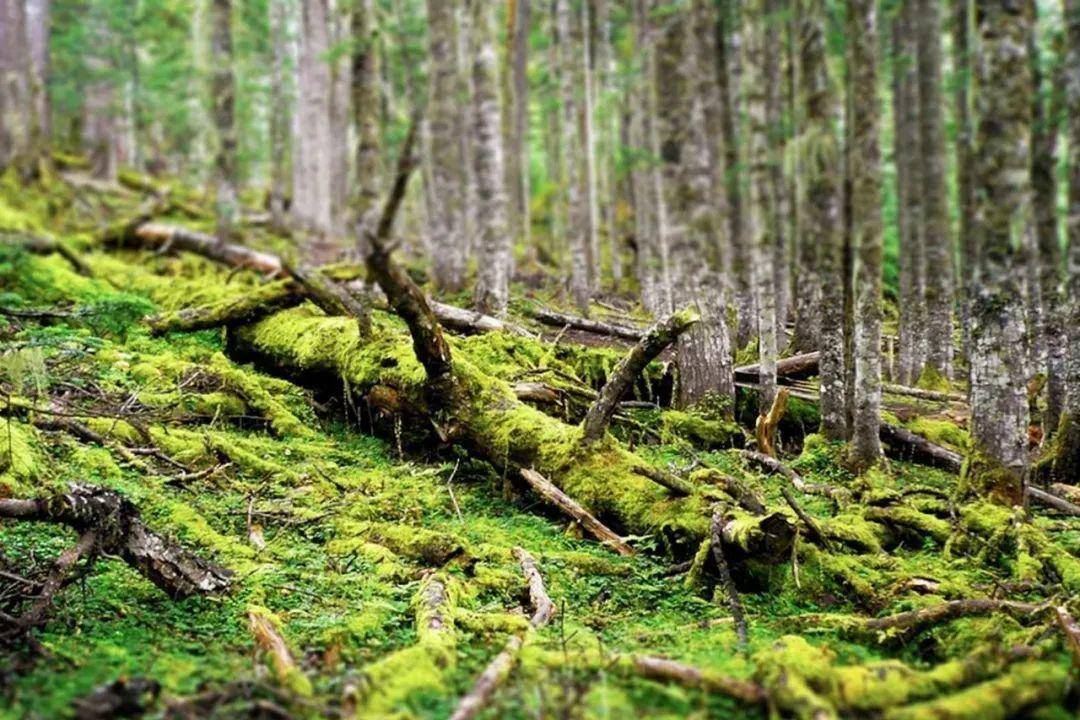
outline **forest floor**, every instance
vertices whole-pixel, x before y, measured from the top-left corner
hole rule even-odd
[[[687,548],[604,507],[596,511],[635,548],[624,557],[595,541],[517,482],[512,466],[462,446],[433,442],[397,399],[379,401],[313,362],[313,371],[285,373],[250,350],[275,322],[318,322],[320,311],[303,305],[245,327],[151,334],[147,317],[248,295],[266,280],[192,255],[106,247],[95,241],[102,227],[130,216],[144,199],[137,191],[67,185],[23,189],[6,178],[0,186],[0,231],[59,239],[76,251],[81,269],[59,253],[32,252],[15,242],[0,245],[0,498],[48,497],[76,482],[116,490],[135,505],[147,526],[232,572],[229,592],[173,600],[118,557],[94,557],[54,596],[45,622],[0,647],[0,718],[95,716],[118,703],[165,717],[447,717],[511,636],[523,638],[521,653],[480,717],[705,717],[1076,718],[1080,635],[1070,636],[1062,618],[1080,613],[1080,519],[1033,507],[1030,512],[957,501],[955,473],[895,460],[859,479],[844,470],[842,448],[815,437],[816,411],[810,402],[794,402],[779,432],[789,452],[781,458],[812,489],[828,486],[832,497],[793,490],[788,476],[758,472],[740,451],[744,435],[704,415],[629,408],[613,427],[619,443],[645,462],[700,484],[731,477],[798,529],[785,556],[735,567],[749,633],[743,646],[707,546]],[[452,350],[498,381],[557,375],[567,396],[598,390],[625,350],[493,334],[452,338]],[[76,534],[58,524],[0,521],[0,620],[23,612]],[[963,451],[967,439],[948,404],[920,402],[891,417],[937,442]],[[545,627],[530,629],[530,594],[515,547],[532,555],[557,613]],[[655,361],[636,390],[640,399],[664,399],[667,364]],[[376,310],[375,338],[406,338],[405,326],[393,315]],[[287,253],[286,241],[249,227],[246,243]],[[209,228],[174,208],[157,221]],[[570,400],[546,411],[572,423],[581,417]],[[784,496],[788,494],[811,519],[803,525]],[[380,362],[406,364],[388,349]],[[512,320],[537,330],[523,314]]]

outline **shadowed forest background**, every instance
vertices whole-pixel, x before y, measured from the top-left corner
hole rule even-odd
[[[1075,718],[1080,707],[1080,31],[1078,0],[0,0],[0,718],[868,718]]]

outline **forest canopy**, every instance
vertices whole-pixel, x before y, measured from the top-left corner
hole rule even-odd
[[[0,718],[867,718],[1077,718],[1080,698],[1080,0],[0,0]]]

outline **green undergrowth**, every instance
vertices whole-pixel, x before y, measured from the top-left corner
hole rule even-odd
[[[82,277],[58,256],[34,256],[0,246],[0,308],[54,308],[65,314],[37,321],[0,316],[0,496],[34,497],[82,481],[119,490],[136,505],[149,526],[235,572],[232,593],[173,602],[121,561],[101,558],[86,578],[59,593],[48,623],[35,635],[45,652],[15,674],[0,668],[0,718],[71,716],[71,701],[116,678],[148,677],[162,684],[164,698],[176,699],[241,678],[277,685],[297,718],[337,712],[345,697],[360,717],[445,718],[510,634],[525,633],[529,596],[512,549],[521,546],[534,556],[559,612],[548,626],[529,638],[519,664],[482,718],[765,717],[767,712],[716,693],[648,680],[627,670],[634,655],[666,656],[720,676],[765,683],[781,716],[1021,717],[1066,718],[1077,709],[1067,653],[1047,624],[999,615],[959,618],[908,634],[859,630],[865,618],[1006,592],[1011,599],[1068,603],[1077,613],[1079,529],[1068,521],[1041,519],[1012,534],[1014,511],[981,504],[952,506],[957,477],[905,462],[856,478],[843,467],[844,448],[812,434],[812,408],[793,406],[802,452],[785,460],[809,483],[844,489],[846,499],[794,492],[833,546],[826,552],[800,533],[791,557],[750,571],[743,597],[751,638],[741,650],[725,596],[707,567],[670,569],[666,529],[706,534],[711,489],[678,501],[644,478],[619,475],[633,457],[705,484],[733,477],[773,509],[795,517],[784,501],[785,478],[756,472],[732,447],[737,429],[703,412],[635,411],[616,433],[635,445],[636,456],[607,438],[587,462],[575,451],[578,429],[551,419],[576,412],[512,404],[512,384],[537,379],[569,392],[600,386],[622,352],[496,335],[451,339],[465,383],[487,383],[474,419],[493,441],[484,456],[508,454],[526,431],[545,433],[536,465],[562,470],[566,489],[596,511],[636,518],[649,530],[628,538],[639,552],[629,559],[610,552],[508,481],[506,466],[460,448],[410,452],[411,422],[390,394],[369,410],[390,429],[380,440],[325,409],[309,390],[235,358],[230,334],[214,330],[152,338],[140,321],[154,312],[219,300],[248,290],[259,279],[191,258],[86,250],[95,278]],[[376,312],[374,340],[360,354],[345,336],[351,321],[326,318],[304,305],[245,332],[268,344],[288,342],[297,367],[324,370],[328,352],[343,376],[412,392],[423,376],[398,319]],[[0,525],[0,552],[13,567],[43,567],[73,542],[73,532],[52,526],[8,522]],[[287,677],[276,677],[248,628],[252,611],[279,628],[298,665]],[[32,197],[15,203],[5,192],[0,220],[44,230],[46,202]],[[102,437],[103,445],[48,425],[60,397],[66,415]],[[446,589],[442,632],[433,632],[424,599],[435,583]],[[638,399],[654,400],[666,369],[656,362],[636,389]],[[959,449],[966,438],[953,425],[921,428]],[[62,219],[73,240],[86,239],[73,208]],[[999,653],[1019,645],[1033,652],[1026,660],[1004,660]],[[341,384],[332,393],[346,404],[363,389]],[[130,451],[152,447],[168,460]],[[513,406],[505,418],[488,412]]]

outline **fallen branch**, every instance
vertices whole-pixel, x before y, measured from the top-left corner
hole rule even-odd
[[[1016,618],[1021,619],[1045,610],[1048,606],[1022,602],[988,598],[986,599],[958,599],[922,608],[884,617],[867,620],[863,626],[866,631],[894,631],[906,633],[914,632],[926,627],[964,617],[1004,612]]]
[[[106,554],[117,555],[173,599],[182,599],[195,594],[219,594],[230,588],[230,571],[207,562],[182,547],[174,544],[146,527],[134,505],[117,493],[97,486],[75,484],[65,493],[42,499],[0,499],[0,517],[13,519],[59,523],[69,526],[81,534],[91,532],[97,535],[96,548]]]
[[[781,488],[782,495],[789,506],[806,527],[812,541],[827,550],[831,549],[831,544],[821,530],[817,523],[801,506],[796,500],[789,489],[786,486]]]
[[[638,474],[646,477],[669,490],[677,496],[687,496],[693,493],[693,485],[687,481],[672,473],[653,467],[643,464],[634,467],[633,471]]]
[[[93,275],[90,268],[68,244],[60,240],[18,232],[9,232],[0,230],[0,244],[19,246],[30,253],[43,255],[57,253],[69,262],[78,273],[88,277]]]
[[[303,289],[306,296],[328,315],[338,315],[356,317],[361,337],[370,337],[372,332],[371,311],[369,304],[357,300],[342,287],[328,278],[316,269],[301,265],[296,267],[284,264],[285,270]]]
[[[811,352],[778,359],[776,365],[776,372],[777,378],[783,378],[792,379],[809,377],[817,374],[820,352]],[[760,373],[760,364],[753,364],[734,368],[735,378],[743,380],[751,379],[756,381]]]
[[[721,587],[726,595],[728,605],[735,623],[736,631],[741,646],[745,647],[748,642],[748,632],[746,619],[740,597],[734,583],[723,548],[724,543],[723,532],[724,523],[721,511],[717,509],[712,516],[711,525],[711,549]]]
[[[544,308],[531,307],[524,310],[527,315],[541,323],[562,328],[568,327],[589,332],[595,334],[635,341],[640,341],[646,332],[642,329],[598,321],[559,312]]]
[[[1064,606],[1057,606],[1055,609],[1055,617],[1059,627],[1065,636],[1067,646],[1073,657],[1073,663],[1075,668],[1080,669],[1080,624],[1072,616]]]
[[[741,457],[750,464],[769,473],[781,475],[787,478],[795,489],[802,493],[825,496],[837,501],[848,499],[850,494],[845,490],[822,484],[807,483],[801,475],[778,459],[750,450],[740,450]]]
[[[618,535],[597,519],[591,513],[537,472],[526,468],[521,470],[521,475],[532,488],[543,497],[573,519],[595,538],[608,545],[621,555],[628,556],[635,554],[633,549]]]
[[[1067,515],[1080,517],[1080,506],[1060,497],[1059,496],[1032,486],[1027,486],[1024,491],[1028,497],[1042,504],[1055,509]]]
[[[177,250],[195,253],[234,268],[244,268],[273,277],[283,274],[282,260],[277,256],[232,243],[220,243],[215,236],[181,227],[154,222],[140,222],[131,231],[113,239],[119,244],[126,246],[135,246],[159,252]]]
[[[676,661],[654,656],[642,655],[635,655],[629,657],[629,663],[635,672],[648,679],[663,682],[671,682],[681,686],[725,695],[745,703],[756,705],[765,702],[766,694],[763,688],[755,683],[723,676]]]
[[[270,656],[275,675],[282,686],[289,687],[295,687],[298,681],[302,683],[307,682],[298,667],[291,650],[281,632],[275,619],[269,612],[262,608],[252,608],[247,611],[249,626],[258,646]]]
[[[152,334],[161,335],[172,332],[188,332],[254,322],[268,315],[296,304],[302,300],[297,283],[291,280],[280,280],[258,287],[248,292],[207,305],[193,307],[153,316],[145,320]]]
[[[766,456],[775,457],[775,438],[776,430],[786,411],[789,394],[788,389],[781,387],[777,391],[770,408],[766,413],[759,414],[755,424],[755,437],[759,451]]]
[[[649,363],[659,355],[683,333],[700,319],[692,310],[683,310],[674,313],[653,325],[633,348],[620,362],[609,376],[597,399],[587,412],[583,424],[583,442],[587,444],[600,439],[607,429],[620,401]]]
[[[910,397],[923,400],[938,402],[966,402],[966,398],[964,395],[957,393],[928,390],[900,385],[887,383],[882,383],[882,393],[887,394]]]
[[[515,634],[508,639],[503,649],[486,667],[467,694],[463,696],[451,717],[451,720],[471,720],[485,707],[496,690],[505,680],[516,663],[522,647],[527,639],[527,634]],[[516,546],[512,552],[518,560],[529,587],[530,598],[534,611],[530,621],[531,630],[536,630],[546,625],[556,610],[545,589],[543,580],[532,556],[522,548]]]
[[[893,450],[899,458],[923,463],[955,473],[959,473],[964,459],[960,454],[928,440],[902,427],[886,423],[882,423],[880,427],[880,438]]]

